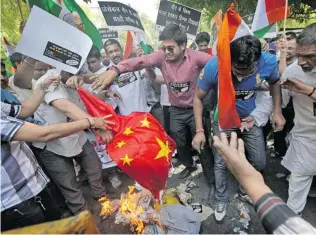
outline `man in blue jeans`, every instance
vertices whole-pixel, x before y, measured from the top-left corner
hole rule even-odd
[[[270,85],[271,92],[274,102],[274,115],[273,122],[276,124],[275,129],[282,129],[285,122],[281,112],[281,101],[280,86],[278,83],[278,66],[276,56],[261,51],[261,42],[253,36],[245,36],[231,42],[230,46],[231,50],[232,76],[234,86],[236,94],[236,102],[237,112],[242,121],[246,118],[251,120],[249,123],[245,122],[247,131],[241,132],[241,137],[244,141],[249,160],[258,171],[263,171],[266,162],[265,149],[265,144],[261,127],[253,126],[254,122],[250,117],[251,113],[256,107],[255,102],[257,89],[259,88],[263,81],[267,81]],[[202,122],[203,99],[211,88],[217,91],[218,83],[218,58],[216,57],[208,62],[204,69],[204,74],[198,82],[194,100],[194,111],[196,123],[196,135],[193,141],[193,146],[197,149],[201,149],[205,142],[205,137]],[[222,157],[213,149],[215,160],[214,173],[215,171],[215,194],[216,202],[215,217],[216,221],[220,221],[226,216],[226,206],[228,201],[226,165]],[[252,201],[240,186],[239,194],[240,198],[246,201]],[[219,135],[218,123],[215,121],[214,130],[214,135]],[[230,130],[223,130],[228,134],[230,134]]]

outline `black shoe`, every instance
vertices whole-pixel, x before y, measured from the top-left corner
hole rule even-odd
[[[187,167],[179,174],[178,178],[181,179],[187,178],[187,177],[191,175],[191,173],[195,171],[196,169],[197,171],[197,167]]]

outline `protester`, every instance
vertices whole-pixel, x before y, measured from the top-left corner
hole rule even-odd
[[[15,70],[18,70],[22,63],[23,59],[23,55],[21,53],[15,52],[10,56],[10,59]]]
[[[276,124],[275,128],[278,130],[282,129],[285,122],[281,112],[281,105],[280,86],[278,83],[278,70],[276,57],[266,52],[261,52],[261,42],[253,36],[244,36],[231,42],[231,60],[232,66],[233,82],[236,92],[236,101],[237,113],[241,119],[246,119],[255,108],[255,92],[264,80],[269,81],[274,103],[274,121]],[[209,61],[204,70],[203,78],[199,79],[194,100],[194,111],[196,122],[196,135],[193,141],[193,146],[197,149],[201,149],[205,142],[205,138],[202,120],[203,105],[202,100],[210,89],[216,90],[218,86],[218,58],[214,58]],[[261,127],[254,126],[240,134],[245,142],[246,147],[249,159],[257,170],[261,171],[265,168],[266,159],[264,138]],[[217,221],[221,221],[226,215],[226,207],[228,200],[227,183],[226,166],[221,156],[215,150],[215,197],[217,203],[215,213],[215,217]],[[249,197],[240,186],[238,194],[241,199],[246,201],[251,202]],[[218,124],[215,120],[213,129],[215,135],[219,135],[219,129]],[[230,132],[230,130],[225,131]]]
[[[32,114],[37,108],[40,102],[33,102],[29,105],[12,105],[1,102],[1,140],[2,144],[1,151],[1,189],[2,193],[1,200],[1,231],[42,223],[48,221],[56,220],[60,218],[60,214],[56,207],[48,189],[49,180],[37,162],[33,154],[24,141],[30,142],[35,141],[48,141],[70,135],[89,128],[104,128],[111,123],[105,119],[110,117],[96,118],[88,118],[69,123],[64,123],[42,126],[38,126],[31,123],[25,122],[17,118],[25,119]],[[57,80],[51,79],[41,86],[42,93],[47,92],[47,88]],[[39,96],[43,99],[43,94]]]
[[[214,145],[223,158],[229,169],[243,187],[254,203],[256,212],[268,234],[284,234],[315,234],[316,230],[313,226],[297,215],[284,203],[282,199],[272,192],[270,188],[265,184],[262,175],[253,167],[251,165],[246,158],[244,142],[240,139],[237,140],[237,134],[232,131],[230,140],[229,141],[225,133],[221,133],[220,136],[214,136]]]
[[[107,194],[102,179],[102,172],[101,163],[93,147],[88,140],[85,132],[79,132],[70,136],[45,142],[33,142],[33,146],[38,149],[40,162],[44,165],[49,175],[56,183],[67,202],[68,206],[72,213],[76,214],[84,210],[88,209],[87,203],[83,196],[81,188],[77,182],[73,162],[74,158],[87,174],[93,197],[97,199]],[[61,85],[55,89],[51,89],[46,93],[43,101],[35,114],[35,118],[43,122],[50,124],[67,122],[68,118],[74,121],[91,117],[83,109],[84,107],[76,91],[65,87],[64,83],[68,78],[63,76]],[[112,133],[108,130],[97,129],[98,133],[106,143],[112,140]],[[41,82],[46,80],[50,76],[56,74],[56,70],[51,69],[38,79],[34,85],[35,90]]]
[[[295,62],[297,58],[296,55],[296,34],[292,32],[287,32],[285,35],[285,37],[280,37],[278,44],[280,53],[279,62],[279,70],[280,74],[282,74],[286,68],[294,62]]]
[[[295,115],[294,126],[290,135],[290,146],[281,164],[286,167],[291,173],[289,184],[289,198],[287,204],[295,213],[301,213],[305,207],[307,196],[311,186],[314,174],[316,176],[316,160],[315,155],[316,149],[315,145],[316,141],[316,107],[315,105],[316,95],[316,23],[314,23],[304,29],[299,35],[297,39],[297,61],[292,64],[286,69],[282,75],[283,81],[283,99],[285,106],[292,96]]]
[[[212,48],[209,48],[210,38],[210,37],[209,33],[205,32],[201,32],[197,34],[195,41],[198,47],[199,51],[201,51],[209,54],[212,55]]]
[[[101,50],[102,60],[102,64],[106,67],[108,67],[110,65],[110,61],[104,49]]]
[[[104,73],[97,78],[91,88],[99,91],[104,89],[110,85],[115,79],[119,75],[126,72],[136,71],[141,69],[155,67],[159,68],[162,72],[163,78],[168,87],[169,96],[169,100],[172,106],[170,108],[170,120],[171,136],[175,139],[177,146],[177,151],[180,158],[181,162],[186,168],[180,173],[179,178],[187,178],[191,173],[197,169],[191,155],[190,146],[191,141],[187,138],[189,129],[192,135],[194,135],[195,124],[193,112],[193,104],[194,90],[200,73],[210,57],[208,54],[201,52],[191,50],[186,48],[187,42],[187,36],[184,30],[181,26],[174,24],[169,24],[162,32],[159,37],[159,40],[162,41],[161,50],[148,55],[123,61],[116,66],[110,67],[110,70]],[[147,72],[152,73],[151,79],[160,79],[154,75],[153,71],[147,70]]]

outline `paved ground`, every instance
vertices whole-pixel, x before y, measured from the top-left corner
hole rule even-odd
[[[230,201],[227,210],[227,215],[222,224],[216,224],[213,214],[213,210],[210,209],[208,218],[202,222],[200,233],[207,234],[233,234],[235,229],[239,228],[247,233],[256,234],[263,234],[265,232],[253,209],[253,207],[243,202],[249,209],[251,219],[249,227],[247,230],[243,229],[237,218],[239,213],[237,206],[241,201],[234,197],[238,188],[238,184],[231,174],[228,174],[229,180],[229,189]],[[286,173],[286,171],[280,164],[280,159],[267,156],[267,166],[264,175],[267,185],[277,194],[286,201],[288,185],[284,177],[278,178],[277,173]],[[89,192],[89,187],[85,185],[84,189],[85,195],[94,212],[96,221],[100,228],[101,233],[114,234],[123,234],[130,233],[129,226],[118,225],[114,223],[114,216],[113,216],[106,220],[101,221],[98,215],[100,210],[100,206],[91,196]],[[189,177],[189,179],[196,183],[198,188],[193,189],[191,192],[193,196],[193,202],[197,202],[211,208],[214,208],[214,201],[212,195],[212,190],[207,185],[203,173]],[[316,199],[308,199],[307,204],[303,213],[303,218],[316,227]],[[133,184],[133,181],[125,175],[121,173],[121,178],[124,183],[120,189],[113,189],[109,183],[106,183],[108,189],[111,196],[115,198],[119,198],[121,193],[127,191],[127,186]],[[176,187],[186,182],[178,179],[177,175],[173,175],[168,182],[168,187]],[[176,169],[174,173],[176,173],[181,169]]]

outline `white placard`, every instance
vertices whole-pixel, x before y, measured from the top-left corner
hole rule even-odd
[[[40,61],[44,62],[61,70],[76,74],[82,66],[92,46],[92,41],[88,36],[69,24],[41,9],[34,5],[27,21],[21,37],[16,48],[16,51]]]

